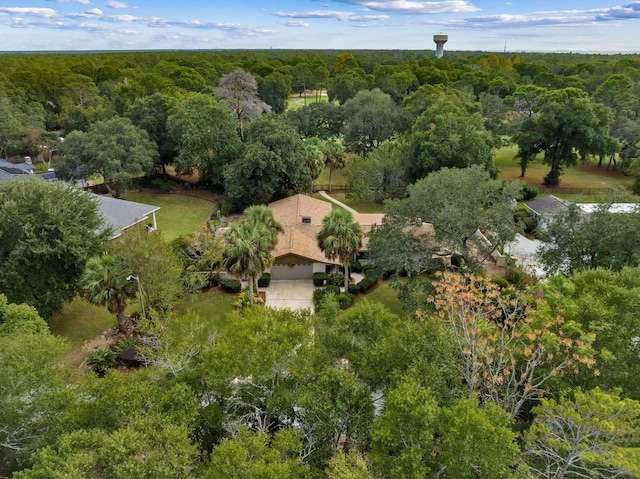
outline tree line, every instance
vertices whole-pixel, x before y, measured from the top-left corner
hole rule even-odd
[[[518,146],[517,159],[525,176],[527,165],[539,156],[551,167],[544,183],[558,185],[563,169],[590,158],[634,175],[640,133],[637,122],[639,61],[633,56],[456,53],[439,60],[420,52],[234,51],[230,52],[145,52],[86,54],[0,55],[0,99],[5,113],[0,121],[0,156],[14,157],[62,154],[67,160],[56,166],[63,176],[100,174],[109,178],[117,191],[130,175],[141,175],[173,163],[179,172],[198,172],[204,184],[226,192],[241,207],[288,190],[307,190],[322,162],[318,150],[336,150],[336,145],[319,147],[317,140],[337,142],[349,152],[366,158],[388,142],[406,161],[401,165],[383,167],[373,162],[360,163],[349,182],[355,194],[386,198],[404,194],[405,186],[440,168],[483,164],[491,171],[491,150],[510,141]],[[260,165],[249,182],[257,187],[255,198],[242,197],[246,186],[238,173],[250,163]],[[274,185],[274,177],[262,183],[256,179],[269,171],[290,172],[283,184]],[[279,138],[290,137],[288,145],[265,144],[264,135],[273,134],[277,124]],[[288,97],[297,91],[304,104],[300,109],[286,111]],[[104,136],[112,136],[111,127],[127,133],[113,144],[103,144]],[[265,116],[272,119],[269,127],[259,123],[251,133],[251,122]],[[97,149],[112,152],[100,161]],[[326,93],[328,101],[310,103]],[[68,146],[60,143],[60,137],[71,140]],[[117,176],[106,164],[117,165]],[[306,171],[295,168],[305,161]],[[280,164],[272,156],[286,158]],[[77,145],[94,144],[83,149]]]

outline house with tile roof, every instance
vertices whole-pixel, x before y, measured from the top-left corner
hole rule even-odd
[[[331,212],[332,204],[302,194],[298,194],[266,205],[273,211],[275,219],[283,225],[283,232],[279,235],[278,244],[273,252],[274,263],[270,270],[272,280],[311,279],[314,272],[335,272],[340,265],[338,260],[328,260],[317,244],[316,235],[321,231],[323,218]],[[372,230],[373,225],[382,223],[383,214],[356,214],[353,219],[359,223],[365,234]],[[365,235],[363,242],[362,251],[366,250],[368,239]]]

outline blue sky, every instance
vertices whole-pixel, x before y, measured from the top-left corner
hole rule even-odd
[[[272,0],[268,2],[236,0],[214,1],[180,0],[0,0],[0,51],[85,50],[102,50],[280,48],[323,49],[434,49],[433,35],[443,31],[450,36],[444,50],[523,51],[640,52],[640,1],[622,2],[601,0],[525,1],[452,0],[440,1],[395,0],[389,1],[367,0]]]

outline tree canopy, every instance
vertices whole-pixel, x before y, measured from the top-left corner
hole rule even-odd
[[[515,237],[515,231],[512,218],[515,200],[520,196],[521,185],[514,182],[505,182],[491,178],[489,172],[477,165],[462,169],[446,168],[431,173],[408,188],[409,197],[387,202],[385,208],[388,215],[406,226],[419,226],[423,223],[431,223],[435,231],[435,239],[440,248],[451,254],[459,254],[467,265],[473,267],[480,260]],[[477,233],[479,230],[490,239],[490,245],[484,242]]]
[[[131,182],[132,177],[150,173],[158,156],[157,145],[150,140],[146,131],[133,125],[129,118],[114,117],[113,119],[96,122],[89,128],[87,132],[75,131],[69,134],[61,146],[62,162],[58,163],[56,171],[60,178],[68,180],[88,179],[94,175],[101,175],[107,188],[111,191],[114,196],[119,197],[122,192]]]
[[[101,250],[108,236],[95,199],[88,193],[61,182],[47,182],[29,178],[3,181],[0,185],[0,277],[0,292],[5,294],[11,302],[33,305],[43,317],[48,318],[61,309],[64,302],[71,299],[79,290],[79,280],[88,259]]]

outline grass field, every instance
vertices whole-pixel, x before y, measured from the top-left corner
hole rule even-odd
[[[604,166],[599,168],[595,163],[583,165],[579,163],[576,167],[566,168],[560,179],[560,188],[605,188],[614,189],[618,187],[627,187],[633,183],[633,179],[615,171],[607,170]],[[500,178],[512,180],[523,180],[527,183],[534,185],[543,190],[543,178],[549,173],[550,167],[542,162],[541,158],[529,164],[525,174],[525,178],[520,178],[520,167],[518,162],[514,160],[518,147],[512,146],[498,149],[493,161],[500,171]]]
[[[52,333],[65,338],[72,349],[65,357],[65,362],[71,367],[79,367],[87,356],[88,352],[95,347],[104,347],[98,339],[106,332],[116,327],[117,323],[115,315],[109,313],[106,307],[95,306],[80,298],[76,298],[71,302],[65,304],[63,311],[50,319],[49,324]],[[217,291],[185,295],[175,308],[175,314],[180,315],[196,314],[203,320],[211,330],[221,330],[228,324],[233,307],[234,296]],[[139,310],[139,304],[134,299],[126,311],[126,315]]]
[[[179,316],[195,314],[203,320],[211,330],[223,330],[229,322],[230,315],[234,310],[233,302],[235,301],[235,296],[214,289],[213,291],[186,295],[183,298],[174,309],[175,314]]]
[[[331,176],[331,185],[347,185],[347,176],[348,166],[347,168],[339,170],[334,171]],[[328,190],[329,176],[329,169],[325,168],[318,178],[316,179],[315,183]]]
[[[168,242],[183,235],[191,233],[197,229],[208,217],[214,206],[212,202],[189,196],[183,196],[175,194],[160,193],[156,194],[152,193],[141,193],[127,192],[123,199],[156,206],[161,208],[156,214],[158,227],[162,234],[164,240]]]
[[[299,94],[295,94],[290,96],[287,102],[287,109],[292,109],[294,110],[305,106],[305,98]],[[307,91],[306,98],[306,104],[308,105],[312,103],[321,102],[328,102],[327,94],[325,89],[320,95],[316,96],[316,91],[310,91]]]
[[[381,303],[382,304],[393,313],[399,316],[405,316],[406,314],[395,290],[391,288],[390,281],[384,281],[378,285],[375,289],[362,297],[362,299],[366,297],[369,301]]]

